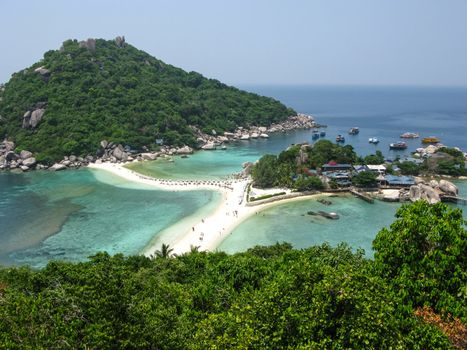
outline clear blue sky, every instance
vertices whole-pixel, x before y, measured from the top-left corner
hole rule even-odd
[[[34,63],[49,49],[58,49],[63,41],[69,38],[84,39],[90,37],[111,39],[118,35],[125,35],[127,42],[169,63],[230,84],[298,84],[437,85],[467,85],[467,0],[237,0],[233,1],[213,0],[168,1],[70,0],[0,0],[0,20],[2,34],[0,56],[0,82],[6,82],[13,73]]]

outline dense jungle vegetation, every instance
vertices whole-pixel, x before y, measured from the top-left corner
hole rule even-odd
[[[287,243],[266,247],[255,247],[246,252],[230,255],[220,252],[200,252],[194,247],[191,252],[180,256],[171,256],[171,249],[166,245],[153,257],[98,254],[83,263],[51,262],[43,269],[35,271],[25,267],[0,268],[0,349],[321,349],[435,349],[466,348],[466,269],[467,233],[461,211],[440,203],[432,206],[420,201],[403,207],[397,212],[395,222],[388,228],[381,230],[374,240],[374,259],[366,259],[361,251],[354,252],[344,244],[334,248],[326,244],[296,251]]]
[[[212,79],[208,79],[195,72],[188,72],[165,63],[126,43],[97,39],[93,45],[92,40],[81,44],[76,40],[65,41],[61,49],[46,52],[42,60],[28,68],[14,74],[0,91],[0,138],[7,137],[15,142],[19,150],[26,149],[37,154],[38,161],[50,163],[70,154],[79,155],[94,154],[103,139],[139,149],[144,146],[154,147],[156,139],[163,139],[165,144],[197,146],[191,124],[208,133],[231,131],[237,126],[260,125],[269,125],[296,113],[276,100],[239,90]],[[36,127],[23,127],[23,114],[45,105],[45,112],[42,119]],[[41,67],[46,69],[43,74],[34,71]]]

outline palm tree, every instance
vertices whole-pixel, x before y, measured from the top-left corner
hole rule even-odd
[[[190,253],[198,253],[199,251],[200,246],[198,246],[190,245]]]
[[[159,258],[163,258],[165,259],[170,257],[173,250],[168,244],[165,244],[163,243],[160,250],[158,250],[155,252],[155,256]]]

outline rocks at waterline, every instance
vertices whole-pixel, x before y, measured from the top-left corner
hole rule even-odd
[[[429,203],[432,204],[436,203],[440,201],[439,193],[433,188],[427,185],[423,184],[417,184],[419,185],[414,185],[410,187],[409,192],[409,199],[414,202],[421,199],[425,200]]]
[[[242,171],[240,174],[241,177],[247,177],[251,174],[254,164],[255,163],[249,162],[244,162],[242,165],[243,170]]]
[[[64,170],[68,167],[65,165],[60,163],[56,163],[50,167],[49,170],[52,171],[57,171]]]
[[[22,165],[27,167],[29,168],[25,170],[28,170],[36,165],[36,159],[34,157],[31,157],[27,158],[22,161]]]
[[[443,179],[439,181],[433,179],[429,180],[425,180],[419,177],[415,177],[415,185],[413,185],[408,188],[404,188],[399,190],[395,189],[388,189],[380,191],[378,197],[384,201],[394,202],[398,202],[424,200],[431,204],[439,202],[446,196],[457,196],[459,192],[457,187],[451,182]]]
[[[22,160],[27,159],[32,157],[33,155],[33,153],[26,150],[22,150],[19,155]]]
[[[208,142],[202,146],[201,149],[206,150],[215,150],[216,148],[216,144],[213,142]]]
[[[319,126],[317,125],[312,116],[301,114],[295,116],[291,116],[281,123],[273,124],[269,127],[261,126],[252,126],[248,128],[239,127],[233,132],[226,132],[222,135],[220,135],[214,130],[209,134],[203,132],[198,128],[191,126],[191,127],[194,132],[199,144],[199,148],[209,150],[215,149],[225,143],[238,140],[242,140],[244,141],[261,138],[264,139],[268,139],[270,133],[284,132],[301,129],[308,129]]]
[[[439,183],[439,189],[445,193],[453,196],[457,196],[459,192],[457,186],[455,186],[452,182],[445,180],[441,179]]]

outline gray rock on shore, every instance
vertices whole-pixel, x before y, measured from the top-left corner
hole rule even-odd
[[[29,168],[33,167],[36,163],[36,159],[34,157],[30,157],[28,158],[23,160],[22,164],[25,166],[27,166]]]
[[[63,170],[67,168],[64,164],[56,163],[50,167],[49,170],[54,171],[58,171]]]
[[[440,180],[439,185],[440,190],[447,194],[455,196],[457,196],[459,192],[458,188],[452,182],[445,180]]]
[[[22,150],[20,153],[20,158],[24,160],[25,159],[31,158],[33,156],[32,152],[30,152],[26,150]]]

